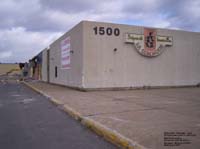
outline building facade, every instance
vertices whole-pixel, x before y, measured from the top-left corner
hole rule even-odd
[[[175,30],[153,28],[136,26],[107,23],[83,21],[69,31],[50,45],[49,48],[42,51],[42,80],[48,82],[83,89],[96,89],[121,88],[159,87],[172,86],[194,86],[200,83],[200,33]]]

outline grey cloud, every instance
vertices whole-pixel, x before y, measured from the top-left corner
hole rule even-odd
[[[174,16],[170,18],[169,16],[169,18],[174,26],[179,26],[181,29],[193,31],[200,31],[199,21],[200,19],[200,1],[198,1],[198,4],[194,4],[193,6],[193,2],[195,2],[196,1],[192,1],[190,2],[186,1],[183,6],[184,7],[179,7],[179,9],[177,11],[177,15],[174,15]]]
[[[67,13],[74,13],[84,11],[88,11],[90,9],[94,9],[94,7],[98,6],[98,5],[100,1],[90,0],[74,0],[70,1],[66,0],[40,0],[41,5],[45,8],[50,9],[56,10],[63,11]]]
[[[96,6],[99,6],[96,1],[88,0],[83,1],[79,0],[75,0],[71,1],[61,0],[55,1],[57,0],[33,0],[29,1],[25,0],[3,0],[0,4],[0,21],[1,19],[0,27],[1,29],[5,29],[15,27],[25,27],[27,30],[32,31],[49,31],[53,32],[62,31],[66,31],[68,28],[85,18],[76,19],[63,18],[63,20],[59,22],[61,24],[58,24],[57,19],[61,16],[58,16],[58,14],[56,19],[52,19],[56,13],[60,13],[73,16],[77,15],[78,17],[81,12],[85,13],[89,13],[90,9],[96,9]],[[91,14],[87,14],[87,16],[89,15]],[[76,22],[73,21],[76,20]]]
[[[122,9],[123,12],[129,13],[127,14],[142,13],[152,13],[156,11],[158,6],[159,6],[160,2],[158,1],[157,3],[156,0],[139,0],[141,1],[135,0],[128,0],[126,4],[125,2]]]
[[[34,32],[26,31],[26,29],[22,28],[12,28],[14,29],[0,30],[0,54],[4,53],[3,54],[6,56],[1,56],[1,60],[2,59],[5,61],[17,62],[22,61],[26,61],[43,49],[46,47],[59,36],[62,34],[60,33],[56,33],[48,32],[50,33],[44,32]],[[11,54],[7,53],[10,52]]]
[[[93,19],[97,21],[112,21],[121,23],[122,22],[136,22],[137,25],[139,21],[142,22],[146,25],[151,26],[155,26],[155,24],[159,24],[159,21],[168,22],[165,27],[186,29],[187,30],[193,30],[197,31],[200,29],[199,24],[200,17],[194,17],[194,12],[187,10],[194,9],[191,5],[194,1],[197,1],[197,8],[200,8],[200,5],[197,0],[191,1],[187,0],[165,0],[161,1],[157,0],[128,0],[125,2],[121,0],[110,1],[106,0],[99,1],[91,0],[75,0],[71,1],[63,0],[33,0],[29,1],[25,0],[3,0],[0,4],[0,28],[3,29],[22,26],[23,27],[30,31],[47,31],[55,32],[60,31],[64,32],[65,31],[80,21],[84,19]],[[109,6],[109,8],[105,7]]]
[[[65,0],[1,0],[0,7],[0,54],[4,55],[4,60],[8,61],[24,59],[26,57],[30,57],[37,53],[50,43],[52,39],[65,32],[76,24],[82,20],[109,21],[107,22],[124,23],[138,25],[171,28],[176,28],[193,31],[200,31],[199,20],[200,22],[200,0],[194,0],[193,1],[187,0],[145,0],[103,0],[99,1],[95,0],[73,0],[71,1]],[[31,52],[23,52],[28,49]],[[25,57],[24,53],[28,54]],[[31,40],[29,42],[25,39]]]
[[[197,0],[192,1],[186,0],[175,0],[177,1],[171,0],[165,0],[161,1],[155,0],[150,0],[148,4],[146,0],[142,0],[138,2],[137,2],[133,0],[132,1],[128,1],[128,3],[125,3],[122,9],[126,14],[128,16],[132,16],[133,17],[129,17],[132,21],[138,21],[142,20],[143,23],[147,23],[144,25],[153,26],[155,25],[150,23],[153,22],[157,22],[155,21],[162,19],[165,23],[165,21],[168,22],[167,28],[179,28],[184,30],[195,31],[199,31],[200,29],[199,25],[200,16],[195,14],[199,14],[200,12],[190,11],[195,9],[200,11],[200,2]],[[127,18],[124,19],[128,19],[128,17]]]
[[[44,9],[44,5],[43,7],[38,0],[30,0],[32,1],[22,0],[19,1],[15,0],[3,0],[0,4],[0,21],[1,19],[0,27],[1,29],[5,29],[15,27],[25,27],[27,30],[32,31],[62,31],[63,29],[61,26],[57,25],[54,21],[49,19],[49,16],[45,15],[46,11],[48,11],[48,9]]]

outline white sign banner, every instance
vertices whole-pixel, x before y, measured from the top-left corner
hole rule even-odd
[[[61,44],[61,69],[70,69],[70,49],[71,51],[70,42],[70,37],[65,38],[64,40],[62,40],[60,44]]]

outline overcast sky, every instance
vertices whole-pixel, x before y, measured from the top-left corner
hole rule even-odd
[[[49,45],[49,44],[82,20],[88,20],[99,21],[137,25],[164,28],[169,28],[200,32],[200,0],[1,0],[0,3],[0,62],[22,62],[26,61],[38,53],[43,49]]]

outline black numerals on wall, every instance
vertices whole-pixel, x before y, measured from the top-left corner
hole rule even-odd
[[[93,30],[94,30],[94,34],[97,35],[105,35],[112,36],[110,35],[119,36],[120,35],[120,31],[119,28],[114,28],[114,29],[109,27],[105,28],[106,27],[94,27]]]

